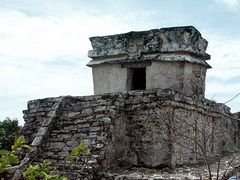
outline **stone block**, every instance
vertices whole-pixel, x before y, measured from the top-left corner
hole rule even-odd
[[[30,104],[29,102],[28,107],[28,109],[34,109],[35,107],[35,105],[34,104]]]
[[[85,138],[89,135],[86,133],[75,133],[72,138],[75,139],[80,139]]]
[[[88,116],[87,118],[85,117],[80,119],[75,119],[74,123],[77,124],[81,124],[89,122],[88,121]],[[71,123],[72,123],[72,122],[71,121]]]
[[[99,127],[91,127],[89,128],[91,133],[92,132],[100,131],[102,129]]]
[[[93,123],[92,122],[91,127],[93,127],[99,126],[103,125],[103,122],[99,121],[97,121]]]
[[[96,119],[97,119],[101,118],[105,116],[105,114],[98,114],[96,115]]]
[[[47,117],[45,118],[44,119],[42,125],[43,126],[47,127],[48,126],[51,124],[52,120],[52,118]]]
[[[47,127],[40,127],[37,133],[37,136],[43,136],[47,134],[48,133],[48,129],[50,128]]]
[[[64,147],[65,147],[65,143],[63,142],[54,142],[50,143],[50,146],[49,147],[53,149],[60,149]]]
[[[96,112],[100,112],[106,110],[106,106],[99,106],[101,107],[97,107],[94,111]]]
[[[92,109],[88,108],[89,109],[83,109],[82,112],[83,114],[87,114],[88,115],[92,113],[93,112]]]
[[[72,117],[74,117],[80,114],[80,112],[69,112],[67,116],[71,118]]]
[[[82,138],[81,143],[87,144],[85,145],[90,145],[91,144],[91,140],[89,139],[83,139]]]
[[[43,136],[36,136],[31,144],[31,146],[38,146],[42,144]]]
[[[83,124],[79,124],[77,125],[77,129],[86,128],[90,127],[91,126],[87,123]]]
[[[30,111],[28,112],[32,113],[36,113],[37,111],[37,109],[30,109]]]
[[[67,141],[66,144],[67,146],[72,147],[76,147],[80,144],[76,141]]]
[[[50,117],[54,117],[56,113],[55,111],[49,111],[48,116]]]
[[[69,132],[71,132],[73,130],[77,130],[78,129],[76,125],[69,125],[71,126],[66,126],[64,127],[64,131]]]

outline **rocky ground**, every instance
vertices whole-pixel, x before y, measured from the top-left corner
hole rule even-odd
[[[185,166],[181,167],[174,169],[176,170],[166,169],[158,170],[154,169],[140,168],[133,168],[130,170],[121,170],[113,172],[107,174],[108,178],[105,179],[124,180],[157,180],[170,179],[183,180],[181,179],[188,180],[193,180],[208,179],[208,171],[206,166],[202,165],[200,166],[191,167]],[[240,157],[239,155],[232,163],[229,167],[228,173],[230,177],[231,176],[232,176],[240,164]],[[220,167],[220,176],[223,175],[228,166],[230,161],[233,158],[229,157],[225,157],[227,158],[222,159]],[[215,163],[211,165],[212,175],[213,175],[213,179],[216,179],[217,171],[217,163]]]

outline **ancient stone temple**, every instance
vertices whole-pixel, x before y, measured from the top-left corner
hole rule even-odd
[[[89,51],[89,57],[93,59],[86,65],[92,67],[95,95],[74,97],[70,96],[32,100],[28,102],[28,109],[24,111],[25,124],[22,131],[26,138],[33,148],[23,160],[19,169],[15,174],[15,179],[20,177],[19,172],[30,162],[45,159],[51,162],[60,173],[71,179],[110,179],[109,172],[140,167],[160,169],[166,167],[174,168],[179,165],[199,163],[203,162],[203,152],[209,157],[214,157],[222,151],[225,141],[229,144],[228,149],[234,148],[238,141],[236,133],[239,116],[230,112],[230,108],[225,105],[204,98],[206,70],[210,67],[206,61],[210,59],[210,55],[206,54],[207,42],[195,27],[189,26],[158,29],[140,32],[131,32],[124,34],[90,38],[93,49]],[[88,144],[90,155],[85,155],[75,164],[66,163],[66,158],[70,151],[80,143]]]
[[[210,56],[205,52],[207,47],[207,42],[194,27],[177,27],[173,28],[164,28],[141,32],[128,32],[130,33],[116,35],[90,38],[92,44],[93,50],[89,51],[89,57],[93,59],[87,64],[92,68],[94,84],[94,90],[95,94],[109,93],[114,92],[121,92],[133,90],[159,88],[163,89],[168,88],[174,89],[187,95],[204,95],[205,87],[205,80],[206,70],[210,67],[205,60],[209,60]]]

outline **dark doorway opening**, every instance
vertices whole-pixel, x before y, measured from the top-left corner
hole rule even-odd
[[[143,68],[132,68],[132,83],[131,90],[137,90],[146,89],[146,69],[145,67]]]

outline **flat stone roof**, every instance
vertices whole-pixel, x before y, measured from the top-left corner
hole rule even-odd
[[[209,66],[205,61],[210,59],[210,55],[205,52],[207,48],[208,42],[202,37],[200,32],[196,28],[192,26],[183,26],[179,27],[171,27],[167,28],[155,29],[147,31],[134,31],[122,34],[103,36],[91,37],[90,39],[93,50],[88,51],[88,56],[93,59],[86,65],[91,66],[100,64],[113,63],[123,63],[131,61],[162,60],[167,59],[171,62],[171,58],[165,58],[161,59],[161,57],[172,56],[177,53],[179,58],[173,58],[172,61],[181,60],[181,56],[186,57],[186,55],[191,56],[193,60],[191,61],[191,58],[183,58],[183,61],[188,61],[201,64]],[[199,59],[198,61],[195,59]]]

